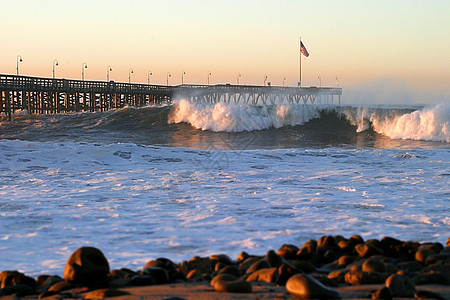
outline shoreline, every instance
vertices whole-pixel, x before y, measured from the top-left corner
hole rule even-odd
[[[125,268],[110,270],[108,260],[99,249],[92,247],[80,247],[69,258],[64,269],[63,276],[44,274],[33,278],[17,271],[0,270],[0,297],[7,296],[26,297],[26,299],[54,299],[71,298],[100,299],[114,297],[118,299],[161,299],[161,297],[179,297],[178,299],[271,299],[292,299],[296,296],[301,298],[342,299],[366,298],[381,299],[392,297],[450,299],[450,237],[444,245],[438,242],[430,243],[421,243],[413,241],[403,241],[389,237],[364,241],[360,236],[354,235],[349,238],[338,236],[323,236],[317,240],[310,240],[300,246],[284,244],[277,251],[271,250],[264,255],[252,255],[243,251],[235,260],[224,254],[220,254],[203,257],[195,256],[187,261],[176,263],[167,258],[159,258],[149,261],[139,270],[132,270]]]

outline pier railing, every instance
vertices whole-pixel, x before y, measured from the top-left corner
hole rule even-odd
[[[229,102],[256,105],[282,103],[301,103],[305,104],[326,103],[334,103],[334,96],[338,97],[339,104],[343,89],[324,87],[292,87],[270,86],[238,85],[223,84],[219,85],[199,85],[187,84],[175,86],[171,86],[99,81],[94,81],[9,75],[0,74],[0,114],[11,116],[18,111],[25,111],[32,114],[45,114],[86,111],[103,111],[122,107],[126,105],[137,106],[142,106],[154,104],[165,104],[177,99],[185,99],[192,102],[203,103]]]

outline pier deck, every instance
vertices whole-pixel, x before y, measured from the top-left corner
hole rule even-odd
[[[332,104],[336,95],[339,105],[342,88],[318,87],[291,87],[269,86],[237,85],[224,84],[216,85],[183,85],[171,86],[99,81],[90,81],[67,79],[57,79],[25,76],[7,75],[0,74],[0,114],[6,115],[10,118],[16,111],[26,111],[31,114],[47,114],[88,111],[104,111],[122,107],[126,105],[135,106],[142,106],[154,104],[168,104],[177,99],[185,99],[192,102],[203,103],[214,103],[221,102],[257,105],[283,103],[295,103],[312,104],[321,103]]]

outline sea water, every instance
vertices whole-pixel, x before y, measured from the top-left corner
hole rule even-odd
[[[69,255],[81,246],[93,246],[102,250],[113,269],[124,267],[138,270],[149,260],[164,256],[178,262],[197,256],[224,253],[234,258],[243,250],[253,254],[262,254],[285,243],[301,246],[305,241],[325,235],[360,235],[366,239],[390,236],[405,240],[445,242],[450,235],[450,127],[450,106],[446,104],[419,108],[347,107],[289,104],[258,107],[233,104],[196,105],[183,100],[168,106],[137,108],[130,107],[110,112],[36,116],[16,115],[11,123],[3,118],[0,127],[0,270],[20,270],[28,275],[61,274]]]

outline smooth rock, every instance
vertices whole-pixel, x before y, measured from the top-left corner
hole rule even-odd
[[[103,299],[107,297],[115,297],[122,296],[131,295],[130,293],[125,291],[113,289],[98,289],[100,290],[95,290],[84,294],[84,299]]]
[[[276,254],[274,250],[271,250],[267,252],[264,258],[264,260],[268,262],[269,263],[271,267],[278,267],[285,262],[283,258],[277,254]]]
[[[372,294],[372,299],[376,299],[389,300],[393,299],[393,297],[392,293],[390,289],[386,287],[383,287],[379,289]]]
[[[279,285],[284,286],[289,278],[296,274],[302,273],[302,270],[299,269],[287,263],[282,265],[277,269],[278,277],[276,283]]]
[[[209,259],[212,261],[216,261],[224,263],[228,265],[234,264],[233,263],[233,262],[229,256],[224,254],[220,254],[216,255],[211,255]]]
[[[252,282],[256,282],[260,281],[269,283],[273,283],[277,282],[278,276],[278,268],[274,267],[275,268],[268,268],[260,269],[250,274],[246,279],[247,281]]]
[[[382,273],[386,271],[385,264],[376,258],[369,258],[363,263],[362,267],[362,271],[365,272],[375,272]]]
[[[156,281],[152,276],[146,275],[136,275],[132,277],[131,278],[132,282],[131,280],[132,285],[139,286],[144,286],[153,285],[157,282]]]
[[[289,244],[284,244],[278,249],[277,254],[282,257],[289,260],[291,259],[295,259],[296,255],[296,253],[300,250],[297,246]]]
[[[231,281],[223,281],[219,280],[215,282],[214,289],[219,292],[232,293],[251,293],[252,291],[252,285],[248,282],[243,280]]]
[[[301,260],[302,259],[307,259],[316,251],[317,243],[315,240],[309,240],[308,242],[304,243],[298,252],[297,251],[296,257]]]
[[[229,265],[219,270],[218,274],[223,274],[225,273],[233,275],[236,277],[240,277],[241,276],[241,272],[240,271],[237,267],[232,265]]]
[[[416,290],[414,283],[409,277],[405,275],[393,274],[386,279],[385,285],[391,290],[394,297],[414,297]]]
[[[328,274],[328,278],[335,281],[335,282],[340,283],[345,283],[345,274],[349,271],[343,270],[336,270],[334,271],[333,271]]]
[[[425,263],[427,257],[430,257],[428,256],[436,254],[433,250],[429,249],[419,249],[415,254],[415,260],[422,263]]]
[[[108,261],[99,249],[92,247],[81,247],[72,254],[66,263],[63,275],[65,280],[70,283],[93,284],[104,280],[110,271]]]
[[[170,259],[164,258],[157,258],[156,260],[152,260],[147,262],[142,269],[145,270],[143,269],[154,267],[159,267],[165,269],[169,271],[174,271],[177,269],[177,265],[172,261]]]
[[[254,272],[260,269],[266,268],[270,268],[272,267],[268,262],[263,259],[261,259],[254,263],[247,269],[246,274],[249,274]]]
[[[150,276],[154,278],[156,282],[156,284],[161,284],[168,283],[169,281],[169,275],[167,270],[163,268],[159,267],[147,267],[149,268],[145,268],[142,272],[142,275],[146,275]]]
[[[132,285],[132,278],[130,277],[125,277],[121,278],[115,279],[108,283],[108,287],[114,289],[127,287],[131,285]]]
[[[15,296],[19,297],[23,297],[34,294],[34,290],[29,286],[25,284],[16,284],[18,285],[7,286],[0,290],[5,295],[10,295],[15,294]]]
[[[387,278],[387,274],[383,273],[366,272],[358,271],[352,271],[345,274],[345,282],[346,282],[352,285],[374,284],[379,284],[385,282],[386,278]]]
[[[211,265],[211,260],[208,258],[201,258],[196,256],[187,261],[182,262],[179,268],[179,270],[185,274],[186,275],[192,270],[197,270],[201,273],[211,273],[213,270],[212,263]]]
[[[316,268],[311,262],[307,261],[300,260],[296,260],[289,263],[294,267],[302,271],[305,273],[311,273],[316,271]]]
[[[214,286],[217,281],[236,281],[239,279],[235,276],[230,274],[224,273],[216,276],[211,280],[210,285],[213,286]]]
[[[247,252],[243,251],[238,255],[237,260],[238,262],[242,262],[249,258],[250,256]]]
[[[368,243],[363,243],[365,244],[359,244],[355,246],[355,249],[360,257],[365,258],[367,258],[375,255],[379,255],[383,254],[383,251],[377,247],[372,244]]]
[[[286,284],[286,288],[289,294],[296,296],[302,299],[343,299],[338,291],[331,289],[325,286],[321,283],[308,275],[304,274],[296,274],[289,279]]]
[[[427,256],[425,262],[426,265],[436,264],[440,264],[444,265],[446,264],[450,264],[450,253],[448,253],[442,252],[444,253],[435,254]]]
[[[14,285],[13,281],[17,281],[18,278],[26,276],[22,273],[17,271],[2,271],[0,274],[0,287],[1,289],[6,287]]]
[[[337,264],[340,266],[346,266],[354,262],[355,261],[355,257],[347,255],[343,255],[342,257],[341,255],[337,261]]]
[[[72,284],[71,284],[66,281],[62,281],[58,282],[49,287],[48,291],[53,292],[60,292],[72,288]]]

